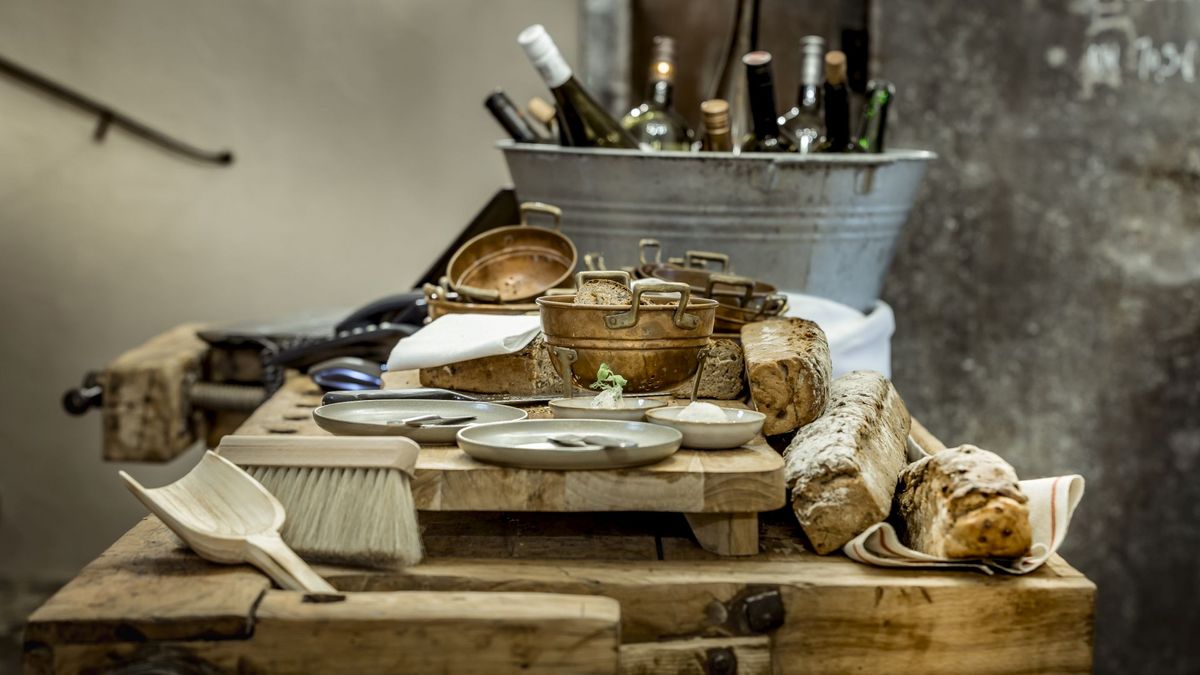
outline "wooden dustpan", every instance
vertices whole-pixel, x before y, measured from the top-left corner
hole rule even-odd
[[[156,489],[146,489],[124,471],[118,472],[132,493],[200,556],[215,562],[231,564],[250,563],[269,575],[282,589],[335,594],[336,590],[317,574],[283,542],[278,533],[286,517],[281,503],[247,473],[229,461],[208,450],[196,467],[176,482]]]

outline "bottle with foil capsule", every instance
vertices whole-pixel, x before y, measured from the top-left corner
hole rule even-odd
[[[711,152],[732,152],[734,148],[730,122],[730,107],[727,101],[720,99],[710,99],[701,103],[700,107],[704,125],[704,132],[701,144],[701,150]]]
[[[850,129],[849,89],[847,83],[845,54],[840,51],[829,51],[825,57],[825,81],[823,88],[825,136],[818,151],[836,153],[848,152],[851,148]]]
[[[771,64],[771,54],[764,51],[755,51],[745,55],[742,60],[746,70],[747,92],[751,110],[752,134],[746,138],[741,147],[742,152],[796,152],[796,147],[790,136],[782,133],[778,124]]]
[[[518,42],[554,96],[556,107],[556,116],[561,144],[578,147],[596,147],[638,149],[638,145],[624,128],[602,108],[574,76],[572,70],[543,26],[537,23],[523,30],[518,37]]]
[[[686,151],[691,150],[694,134],[684,118],[673,107],[674,80],[675,76],[674,40],[666,36],[655,36],[645,101],[628,113],[622,120],[622,125],[644,150],[667,150]]]
[[[801,62],[800,79],[796,105],[781,116],[778,121],[783,132],[791,137],[799,153],[807,153],[816,151],[822,135],[823,62],[825,47],[825,40],[819,36],[806,36],[800,39]]]
[[[497,89],[485,99],[484,105],[497,121],[514,140],[521,143],[536,143],[545,142],[545,138],[540,135],[502,90]]]
[[[882,153],[885,148],[885,135],[887,127],[888,110],[895,95],[895,89],[892,83],[886,80],[872,80],[868,85],[867,99],[863,109],[858,138],[854,141],[856,151],[866,153]]]

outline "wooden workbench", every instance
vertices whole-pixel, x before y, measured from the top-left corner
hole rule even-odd
[[[487,513],[468,511],[421,511],[427,560],[399,573],[325,567],[318,568],[345,596],[332,602],[278,589],[252,567],[212,565],[186,551],[154,517],[144,519],[31,616],[26,634],[25,663],[27,672],[95,672],[149,663],[196,673],[217,671],[280,672],[400,672],[843,673],[847,672],[934,673],[1090,672],[1095,586],[1057,555],[1041,570],[1023,577],[991,577],[972,572],[911,572],[870,568],[836,555],[821,557],[804,550],[794,519],[785,510],[764,516],[758,524],[759,554],[740,558],[721,557],[699,547],[682,515],[670,513]],[[301,380],[294,380],[244,424],[239,433],[311,433],[310,410],[319,396]],[[418,471],[413,494],[427,507],[442,499],[468,499],[469,492],[446,492],[452,487]],[[426,468],[453,458],[428,456]]]

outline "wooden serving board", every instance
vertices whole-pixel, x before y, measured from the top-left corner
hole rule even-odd
[[[452,444],[423,446],[417,462],[413,490],[418,509],[425,511],[585,512],[633,511],[684,513],[704,548],[724,555],[749,555],[758,551],[757,513],[781,508],[786,502],[782,459],[761,436],[745,447],[724,451],[680,450],[668,459],[652,465],[621,470],[565,471],[516,469],[478,462]],[[238,434],[267,434],[330,435],[314,423],[311,412],[320,402],[321,394],[307,378],[294,377],[239,428]],[[387,388],[415,387],[415,372],[388,374]],[[531,417],[550,417],[549,410],[544,406],[529,409]]]

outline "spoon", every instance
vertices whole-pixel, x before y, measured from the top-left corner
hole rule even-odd
[[[548,442],[564,447],[581,447],[596,446],[602,449],[618,449],[633,448],[639,445],[635,442],[615,437],[596,435],[588,435],[582,436],[570,434],[547,437]]]
[[[388,425],[401,425],[413,427],[435,426],[444,425],[458,424],[475,420],[476,415],[463,415],[446,417],[434,414],[428,414],[419,416],[407,418],[400,420],[392,420],[387,422]]]

